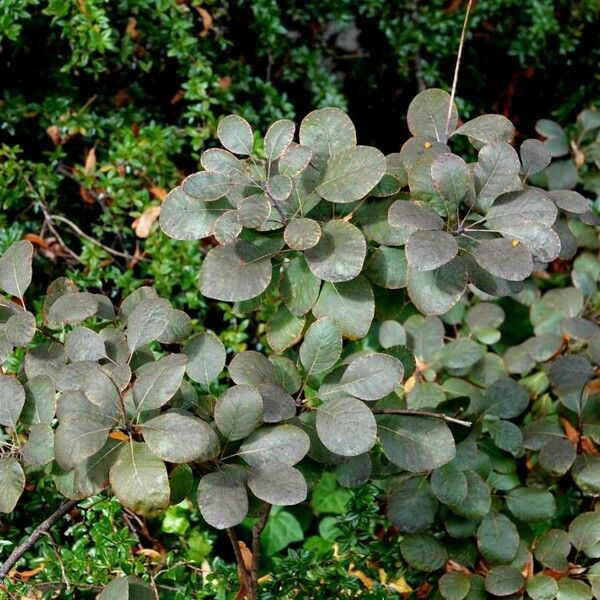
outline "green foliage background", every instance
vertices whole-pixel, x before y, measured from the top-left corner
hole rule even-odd
[[[0,82],[0,252],[26,233],[54,235],[43,227],[43,206],[52,214],[66,216],[94,238],[131,255],[138,249],[147,257],[132,267],[57,222],[60,233],[81,261],[66,263],[54,245],[46,253],[47,281],[66,272],[82,287],[102,290],[118,300],[143,283],[156,285],[159,293],[219,332],[228,349],[260,345],[261,327],[221,304],[207,303],[196,291],[201,255],[195,245],[170,240],[156,229],[148,239],[137,238],[130,225],[150,207],[160,205],[161,190],[169,190],[197,168],[200,149],[213,144],[218,118],[236,111],[261,130],[278,117],[301,117],[314,107],[337,106],[350,112],[362,141],[395,152],[408,135],[404,118],[409,101],[422,86],[449,87],[465,4],[436,0],[429,2],[366,0],[290,1],[172,2],[168,0],[70,1],[5,0],[0,7]],[[509,115],[524,136],[534,134],[534,124],[540,117],[552,115],[568,126],[582,107],[598,104],[600,50],[596,38],[600,20],[597,0],[576,2],[482,0],[476,4],[467,40],[457,99],[464,119],[492,110]],[[265,568],[279,584],[264,583],[264,598],[279,598],[283,592],[311,594],[314,580],[326,580],[331,595],[343,589],[350,597],[361,589],[364,598],[386,598],[390,590],[377,584],[369,593],[349,569],[362,570],[377,578],[369,557],[377,556],[383,569],[418,586],[425,576],[407,571],[380,510],[385,494],[369,485],[351,494],[330,480],[321,483],[324,492],[308,507],[285,509],[274,515],[268,537]],[[109,571],[143,575],[153,559],[130,555],[136,543],[116,501],[95,500],[82,522],[60,535],[62,567],[52,543],[44,538],[27,564],[31,569],[43,563],[42,582],[62,581],[61,567],[83,596],[91,598],[110,578]],[[196,510],[173,506],[151,531],[167,547],[178,546],[177,554],[168,554],[161,578],[166,598],[229,598],[237,580],[228,547],[199,521]],[[12,516],[2,522],[1,545],[14,543],[37,511],[46,512],[59,501],[42,480]],[[509,300],[503,303],[512,325],[521,316],[521,335],[513,341],[514,327],[503,331],[503,344],[523,341],[532,331],[526,309]],[[569,490],[565,491],[552,527],[565,528],[579,510]],[[565,285],[564,272],[541,285]],[[213,570],[207,581],[199,570],[206,559]],[[85,167],[91,148],[96,153],[95,165]],[[15,586],[15,594],[31,589],[25,584]],[[294,552],[286,557],[288,544],[294,544]],[[598,195],[596,182],[588,193]],[[577,128],[568,129],[577,140]]]

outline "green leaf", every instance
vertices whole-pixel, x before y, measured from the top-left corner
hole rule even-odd
[[[47,464],[54,459],[54,432],[50,425],[45,423],[39,423],[31,427],[28,439],[22,449],[23,460],[30,465],[35,467],[39,467]]]
[[[157,298],[142,300],[131,313],[127,320],[127,341],[131,352],[157,339],[162,335],[168,324],[173,309],[167,299]]]
[[[287,225],[284,232],[284,238],[286,243],[291,249],[298,250],[306,250],[315,246],[318,242],[321,236],[321,229],[319,223],[309,218],[294,218]]]
[[[554,204],[543,191],[536,188],[526,188],[521,191],[505,194],[498,198],[488,210],[485,218],[490,229],[502,230],[504,226],[510,226],[523,221],[537,223],[551,227],[557,218],[558,212]]]
[[[369,330],[374,316],[375,304],[373,290],[364,277],[360,276],[350,281],[339,283],[325,282],[318,299],[312,310],[313,314],[319,319],[324,318],[329,318],[335,322],[341,331],[343,336],[350,339],[360,339],[366,336]]]
[[[207,423],[193,416],[171,412],[167,412],[145,422],[141,427],[145,442],[153,453],[160,458],[171,463],[205,462],[215,457],[219,450],[219,441],[217,435]]]
[[[20,347],[24,347],[28,345],[34,337],[36,330],[36,320],[34,315],[28,311],[23,310],[11,316],[6,323],[5,334],[8,341],[12,346]]]
[[[516,526],[504,515],[490,511],[483,519],[477,531],[477,537],[479,549],[484,558],[492,564],[510,564],[516,556],[520,540]]]
[[[444,346],[440,357],[444,366],[450,369],[461,369],[473,366],[477,362],[483,357],[485,350],[481,345],[470,339],[466,338],[458,338]]]
[[[78,327],[69,332],[65,339],[65,352],[68,358],[73,362],[82,361],[97,361],[106,357],[106,351],[104,342],[97,332],[85,327]]]
[[[445,334],[443,322],[437,317],[424,317],[420,315],[413,315],[403,323],[408,335],[408,344],[410,348],[418,358],[425,362],[430,362],[444,346],[444,338]]]
[[[578,515],[570,524],[568,533],[571,542],[576,549],[585,553],[589,558],[600,558],[600,513],[595,512],[588,512]]]
[[[407,338],[405,329],[398,321],[392,320],[386,320],[380,324],[378,332],[378,340],[381,346],[385,349],[392,348],[393,346],[406,345]]]
[[[249,242],[240,239],[228,244],[212,248],[202,263],[200,292],[206,297],[224,301],[233,302],[251,299],[262,293],[268,286],[271,280],[272,274],[271,262],[269,256]]]
[[[538,133],[546,138],[545,144],[552,157],[558,157],[566,155],[570,152],[568,141],[566,133],[558,123],[548,119],[541,119],[536,122],[535,128]]]
[[[198,504],[202,515],[208,524],[218,529],[225,529],[236,526],[246,517],[248,510],[248,497],[244,484],[238,479],[233,477],[227,471],[210,473],[203,476],[198,487]]]
[[[222,145],[228,150],[239,155],[251,155],[253,146],[253,135],[252,130],[248,122],[238,115],[230,115],[223,118],[220,122],[217,128],[217,135]]]
[[[56,409],[56,405],[54,384],[49,376],[45,375],[39,375],[28,380],[24,385],[25,393],[25,403],[19,418],[24,423],[32,425],[40,423],[50,424],[54,417]]]
[[[520,428],[516,425],[508,421],[501,420],[496,422],[490,423],[489,429],[495,444],[499,448],[505,451],[516,455],[522,449],[523,443],[523,438]]]
[[[557,600],[591,600],[593,597],[592,591],[588,585],[581,581],[568,578],[564,578],[558,581],[558,591]]]
[[[547,575],[539,574],[527,581],[526,589],[528,596],[534,600],[554,600],[558,592],[558,585],[555,579]]]
[[[464,135],[483,144],[487,144],[498,141],[510,143],[514,137],[515,129],[511,121],[502,115],[494,114],[484,114],[466,122],[454,132],[454,135]]]
[[[124,506],[139,514],[150,517],[161,513],[168,507],[170,500],[170,491],[167,471],[163,461],[152,453],[146,444],[138,442],[131,442],[122,447],[114,464],[110,470],[110,483],[115,494]]]
[[[277,383],[274,368],[271,362],[262,354],[256,351],[244,351],[235,355],[229,366],[229,373],[234,382],[238,384],[248,384],[254,386],[258,386],[264,383]]]
[[[309,267],[315,276],[330,282],[344,282],[355,278],[361,273],[366,253],[366,241],[360,230],[353,225],[343,220],[333,220],[326,223],[322,228],[322,236],[316,245],[305,252],[305,257]]]
[[[118,442],[109,438],[103,447],[96,453],[86,459],[78,465],[73,472],[73,486],[77,497],[90,497],[99,493],[109,485],[109,474],[110,470],[117,458],[119,449],[123,446],[123,442]]]
[[[307,434],[301,428],[291,425],[285,424],[281,425],[260,428],[244,441],[237,454],[243,458],[251,467],[259,470],[282,466],[293,466],[302,460],[309,450],[310,440]]]
[[[550,197],[561,210],[576,214],[585,214],[590,208],[590,204],[587,199],[576,191],[568,190],[556,190],[547,192]]]
[[[386,171],[386,163],[385,156],[375,148],[367,146],[353,146],[339,151],[330,157],[321,176],[317,191],[325,200],[336,203],[345,204],[359,200],[369,193],[382,178]]]
[[[485,392],[485,397],[487,404],[487,413],[501,418],[508,419],[515,418],[524,412],[529,404],[529,395],[527,389],[513,380],[507,377],[501,377],[492,383]]]
[[[47,314],[47,322],[51,324],[57,323],[66,324],[77,324],[95,315],[98,310],[98,298],[93,294],[86,292],[70,293],[60,296],[50,307]]]
[[[215,222],[213,230],[213,234],[217,241],[222,245],[228,244],[234,241],[238,237],[242,230],[242,224],[240,221],[240,212],[232,210],[230,210],[221,214]],[[259,213],[258,223],[262,223]],[[270,209],[270,204],[268,208]]]
[[[415,136],[432,138],[440,142],[445,142],[450,134],[455,130],[458,119],[456,107],[453,102],[450,112],[450,118],[448,123],[448,115],[451,102],[451,96],[443,90],[432,88],[419,93],[411,102],[408,108],[407,119],[410,132]]]
[[[223,435],[229,440],[238,440],[247,437],[259,424],[263,411],[263,401],[257,389],[250,385],[242,384],[231,387],[224,392],[217,401],[214,413],[215,423]]]
[[[188,176],[184,179],[181,185],[183,193],[200,202],[211,202],[219,199],[226,195],[232,188],[232,182],[229,175],[212,171],[201,171]]]
[[[0,372],[0,424],[15,430],[17,422],[23,409],[25,402],[25,390],[20,382],[14,377],[6,375]]]
[[[269,163],[279,158],[292,142],[296,127],[294,122],[286,119],[282,119],[273,123],[266,132],[264,140],[264,145],[266,158]]]
[[[299,316],[306,314],[313,306],[318,298],[321,282],[320,278],[316,277],[308,267],[304,257],[300,256],[291,260],[284,269],[279,286],[280,293],[283,301],[292,314]]]
[[[444,214],[449,217],[456,213],[457,208],[467,193],[470,184],[471,176],[467,165],[462,158],[450,153],[445,153],[439,155],[434,158],[431,164],[431,175],[433,183],[441,199],[444,210]]]
[[[418,310],[426,315],[440,315],[451,309],[461,298],[466,288],[467,282],[467,271],[461,256],[456,258],[436,269],[423,272],[408,270],[408,294]]]
[[[291,142],[280,157],[278,164],[278,170],[283,175],[293,178],[299,175],[308,165],[312,157],[312,151],[309,147]]]
[[[375,284],[388,289],[398,289],[405,288],[407,284],[407,266],[406,257],[404,249],[384,246],[379,246],[371,255],[366,264],[365,273],[368,278]]]
[[[20,464],[15,458],[4,457],[0,459],[0,513],[11,513],[14,509],[24,489],[26,481],[24,473]]]
[[[362,401],[349,397],[338,397],[324,402],[317,410],[316,426],[319,438],[328,450],[342,456],[356,456],[368,451],[375,445],[377,433],[377,425],[372,412]]]
[[[335,365],[341,355],[342,345],[342,338],[340,330],[333,320],[326,318],[321,318],[314,322],[309,328],[300,347],[300,360],[305,370],[307,377],[321,373],[328,370]]]
[[[391,225],[389,221],[389,211],[394,202],[394,198],[383,199],[373,202],[368,201],[361,204],[356,210],[355,215],[358,223],[361,227],[364,234],[369,241],[374,241],[380,244],[391,246],[403,246],[410,232],[406,229],[399,229]]]
[[[541,450],[538,458],[540,466],[547,472],[556,476],[561,476],[567,473],[575,460],[577,453],[574,445],[569,439],[558,437],[549,441]]]
[[[316,515],[329,514],[341,515],[346,513],[348,504],[352,494],[349,490],[341,488],[338,484],[334,475],[328,472],[324,472],[318,480],[312,491],[311,498],[311,503],[313,510]]]
[[[444,231],[414,231],[407,240],[405,249],[408,266],[410,272],[430,271],[438,268],[450,262],[458,254],[458,246],[456,240],[451,234]]]
[[[465,499],[468,489],[466,477],[462,470],[457,467],[454,462],[449,462],[433,471],[431,478],[431,489],[440,502],[450,505],[458,505]]]
[[[336,108],[329,107],[312,111],[302,120],[299,131],[299,138],[302,145],[309,147],[312,151],[312,162],[316,168],[321,169],[325,166],[329,158],[342,150],[356,145],[356,132],[353,124],[349,117],[342,111]]]
[[[0,257],[0,290],[18,298],[22,299],[32,280],[32,269],[33,245],[28,241],[23,240],[13,243]]]
[[[98,597],[98,600],[154,600],[155,596],[151,586],[132,575],[127,577],[120,577],[113,580],[102,592]]]
[[[335,475],[340,485],[347,488],[355,488],[367,482],[371,476],[372,468],[372,462],[369,454],[365,453],[351,458],[335,468]]]
[[[463,500],[458,503],[447,502],[454,512],[469,519],[478,520],[483,518],[489,511],[491,507],[491,501],[490,488],[476,472],[468,470],[464,472],[467,483],[467,494]]]
[[[522,587],[524,583],[523,577],[517,568],[509,566],[499,566],[493,568],[487,573],[485,583],[485,589],[492,594],[499,596],[509,596],[519,591]]]
[[[368,353],[360,355],[350,362],[340,381],[342,388],[351,395],[366,401],[378,400],[389,394],[401,384],[404,370],[401,362],[392,356],[379,353]]]
[[[274,556],[292,543],[304,540],[304,533],[298,520],[290,512],[283,510],[272,511],[272,512],[261,535],[261,545],[266,556]]]
[[[306,320],[304,317],[298,317],[293,315],[285,306],[281,305],[276,312],[267,323],[267,342],[274,352],[281,353],[287,349],[300,341]]]
[[[225,150],[218,148],[211,148],[204,151],[201,156],[201,163],[205,170],[228,174],[243,173],[243,163],[231,153]]]
[[[519,519],[527,523],[538,523],[552,518],[556,511],[556,503],[553,495],[545,489],[520,487],[512,490],[507,493],[506,499],[507,507],[512,514]]]
[[[282,466],[275,468],[270,468],[267,470],[256,470],[251,472],[248,476],[248,486],[255,496],[264,501],[277,506],[283,506],[294,505],[304,501],[307,495],[307,485],[304,477],[300,471],[293,467]]]
[[[289,393],[279,385],[266,383],[258,385],[258,390],[262,398],[264,409],[262,420],[267,423],[272,423],[286,420],[295,416],[296,412],[296,403],[290,393],[296,393],[300,386],[300,381],[297,388],[294,384],[294,390]],[[289,360],[282,357],[275,357],[285,360]]]
[[[552,363],[549,374],[550,380],[555,388],[561,402],[568,408],[580,414],[586,400],[584,392],[584,387],[592,378],[594,374],[594,370],[591,364],[582,356],[570,355],[560,357]]]
[[[387,416],[378,421],[379,436],[383,446],[383,450],[388,459],[401,468],[411,472],[421,472],[433,470],[449,462],[454,458],[456,450],[453,437],[448,427],[444,422],[431,418],[415,416]]]
[[[400,543],[400,550],[402,557],[410,567],[419,571],[431,572],[442,568],[448,557],[445,546],[436,538],[431,533],[416,533],[404,535]]]
[[[470,586],[470,579],[468,575],[458,572],[447,572],[439,579],[439,589],[442,596],[447,600],[463,600],[469,594]]]
[[[485,240],[479,240],[473,251],[473,255],[478,264],[484,269],[493,275],[500,278],[512,281],[521,281],[527,278],[533,269],[533,263],[531,253],[527,247],[523,244],[502,238]]]
[[[520,169],[520,162],[516,152],[508,143],[497,141],[484,146],[479,153],[478,160],[474,170],[474,179],[477,198],[477,207],[485,211],[493,204],[497,197],[516,188]],[[521,187],[520,182],[517,189]]]
[[[224,345],[216,335],[209,331],[204,331],[194,336],[187,342],[183,348],[183,352],[188,358],[186,366],[186,374],[194,381],[208,387],[212,381],[216,379],[224,368],[226,360],[226,353]]]
[[[426,480],[421,478],[411,478],[394,485],[389,492],[387,502],[387,515],[391,522],[399,528],[402,532],[415,533],[426,530],[433,522],[438,503]]]
[[[543,566],[558,572],[564,572],[569,568],[567,557],[571,550],[571,545],[568,535],[565,531],[557,529],[551,529],[545,533],[537,542],[535,546],[534,553],[535,557]]]
[[[429,231],[440,230],[443,228],[444,222],[432,208],[425,202],[401,200],[397,200],[389,207],[389,223],[394,227],[407,230],[410,232],[417,231]]]
[[[160,227],[166,235],[174,239],[187,241],[203,239],[212,235],[217,219],[227,210],[221,202],[212,202],[208,204],[196,199],[185,193],[181,187],[176,187],[168,193],[162,204],[159,220]]]
[[[136,371],[136,380],[133,386],[133,399],[138,413],[159,408],[168,402],[176,393],[180,387],[186,370],[187,356],[183,354],[174,354],[163,357],[159,361],[145,364]]]
[[[525,177],[529,177],[543,170],[550,164],[552,157],[546,145],[538,139],[525,139],[521,145],[520,150],[521,161],[523,166],[523,170]]]

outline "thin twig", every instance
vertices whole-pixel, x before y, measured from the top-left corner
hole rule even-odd
[[[128,253],[115,250],[105,245],[98,240],[87,234],[74,223],[65,217],[58,215],[49,215],[51,220],[65,223],[68,226],[79,236],[100,247],[110,254],[130,260],[134,257]]]
[[[258,574],[260,557],[261,553],[260,537],[265,527],[269,517],[271,509],[271,504],[265,502],[261,511],[259,518],[252,531],[252,562],[250,574],[250,582],[253,587],[253,592],[257,597]]]
[[[0,583],[4,580],[14,566],[37,542],[44,535],[51,529],[53,525],[79,504],[80,500],[70,500],[65,502],[49,517],[38,526],[21,545],[16,548],[0,567]]]
[[[458,53],[455,68],[451,93],[446,123],[445,131],[446,137],[448,136],[450,123],[458,79],[458,75],[466,33],[469,15],[472,7],[473,0],[469,0],[468,2],[464,20],[459,44]]]
[[[58,231],[54,226],[52,221],[52,217],[44,203],[40,201],[40,205],[42,209],[44,216],[44,223],[55,237],[60,244],[70,256],[76,260],[80,264],[84,264],[80,257],[70,248],[66,244]]]
[[[250,575],[243,558],[238,538],[234,528],[228,528],[227,533],[234,551],[235,558],[238,565],[238,571],[241,583],[249,594],[250,592]]]
[[[429,411],[416,410],[410,409],[385,409],[376,409],[372,410],[373,414],[390,415],[401,415],[420,416],[434,418],[456,424],[467,427],[471,427],[472,423],[470,422],[446,415],[442,413],[437,413]]]
[[[65,567],[61,557],[60,552],[56,543],[50,532],[42,532],[49,540],[51,544],[57,559],[66,591],[69,592],[71,591],[71,584],[67,576]]]

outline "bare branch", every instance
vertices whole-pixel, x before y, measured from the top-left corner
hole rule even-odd
[[[260,541],[260,537],[265,527],[269,517],[271,509],[271,504],[265,502],[262,509],[257,522],[254,526],[252,532],[252,562],[250,576],[251,584],[253,587],[254,594],[257,595],[258,578],[258,572],[261,552]]]
[[[445,132],[447,138],[449,131],[449,126],[456,92],[459,70],[466,33],[469,15],[472,7],[473,0],[469,0],[467,6],[461,34],[458,51],[454,74],[452,88],[446,123]]]
[[[471,427],[472,423],[468,421],[463,420],[440,413],[434,413],[436,412],[418,410],[408,409],[399,409],[393,408],[391,409],[374,409],[372,414],[393,415],[400,415],[421,416],[433,418],[460,425],[466,427]]]
[[[4,580],[17,562],[36,544],[38,540],[48,532],[53,526],[57,522],[79,504],[80,500],[70,500],[65,502],[49,517],[38,526],[23,543],[16,548],[0,567],[0,583]]]
[[[228,528],[227,531],[228,536],[232,545],[238,568],[238,573],[240,578],[240,582],[246,590],[247,594],[249,594],[251,589],[250,578],[250,574],[246,566],[241,550],[240,543],[234,528]]]

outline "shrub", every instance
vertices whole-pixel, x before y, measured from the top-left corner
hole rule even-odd
[[[385,156],[375,148],[358,145],[352,120],[336,108],[318,109],[303,120],[295,143],[295,123],[282,119],[270,126],[261,144],[244,118],[229,115],[216,130],[224,149],[212,148],[201,154],[203,170],[188,177],[165,198],[159,219],[163,231],[182,240],[214,239],[200,270],[202,295],[236,305],[237,312],[273,311],[264,336],[271,351],[240,351],[229,360],[223,343],[212,331],[195,332],[192,320],[149,287],[138,288],[116,310],[107,296],[80,291],[64,277],[50,284],[38,323],[23,301],[31,280],[32,245],[27,240],[11,245],[0,260],[0,288],[15,299],[2,299],[2,348],[10,373],[1,375],[3,441],[0,510],[11,513],[21,496],[27,473],[51,472],[58,490],[71,500],[58,513],[109,487],[125,508],[152,517],[193,494],[208,525],[227,530],[235,552],[241,584],[249,598],[258,598],[259,542],[272,506],[293,506],[303,502],[323,472],[332,471],[343,486],[354,487],[372,479],[387,492],[387,516],[400,532],[399,555],[412,571],[436,574],[444,598],[513,594],[526,589],[531,598],[591,592],[576,576],[584,574],[594,586],[597,517],[589,498],[598,492],[597,371],[600,329],[592,320],[600,269],[598,257],[577,247],[597,248],[596,217],[585,198],[572,190],[543,191],[527,181],[550,165],[552,141],[525,140],[517,153],[510,144],[515,129],[505,117],[484,114],[458,127],[458,114],[448,94],[433,88],[418,95],[409,107],[408,122],[412,135],[399,152]],[[563,274],[559,287],[542,292],[527,278],[551,261],[574,259],[571,288]],[[528,306],[531,329],[502,335],[505,312],[493,299],[509,295],[503,305]],[[152,588],[136,578],[117,578],[100,597],[121,597],[129,592],[152,598]],[[476,163],[467,163],[449,150],[457,135],[466,137],[479,155]],[[248,516],[255,518],[248,547],[241,543],[234,528]],[[293,595],[283,578],[270,584],[270,593]],[[23,366],[12,352],[14,346],[26,349]],[[543,569],[564,574],[557,584]]]

